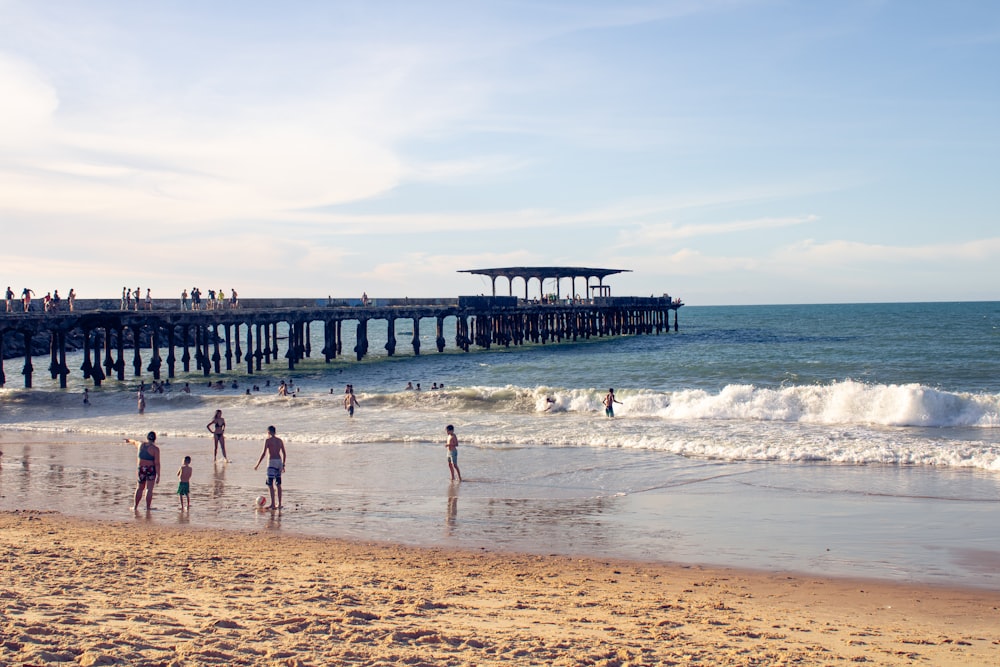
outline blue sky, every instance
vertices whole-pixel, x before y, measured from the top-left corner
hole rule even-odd
[[[1000,267],[1000,2],[694,0],[673,2],[149,2],[0,0],[0,284],[111,297],[124,285],[150,287],[155,297],[177,296],[184,287],[236,288],[242,296],[451,296],[489,291],[489,282],[456,270],[514,265],[572,265],[632,269],[609,280],[615,294],[673,294],[693,305],[998,299]]]

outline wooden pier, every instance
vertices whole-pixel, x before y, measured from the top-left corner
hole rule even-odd
[[[368,323],[373,320],[387,321],[384,349],[389,356],[396,354],[398,321],[409,324],[407,335],[414,355],[421,354],[420,326],[433,325],[437,352],[446,350],[446,322],[454,327],[450,332],[455,348],[467,352],[474,346],[485,350],[495,346],[555,343],[596,337],[661,333],[671,330],[670,313],[674,312],[673,329],[678,331],[678,310],[683,304],[670,298],[606,297],[580,302],[570,299],[554,303],[538,303],[511,297],[477,296],[446,300],[375,300],[374,305],[358,306],[303,300],[244,300],[240,309],[181,310],[178,301],[156,300],[153,310],[126,311],[112,308],[113,302],[96,303],[97,308],[87,310],[87,301],[78,301],[75,313],[0,313],[0,387],[6,384],[4,349],[16,341],[24,344],[22,373],[26,389],[33,385],[32,345],[38,338],[47,341],[50,352],[49,373],[65,388],[70,371],[67,365],[67,339],[78,339],[83,352],[82,375],[98,387],[108,377],[124,382],[128,365],[135,378],[148,371],[153,379],[174,378],[177,371],[219,375],[241,366],[249,374],[259,373],[265,366],[284,358],[290,371],[312,354],[311,329],[322,326],[323,347],[318,351],[327,363],[343,355],[343,327],[354,326],[356,345],[347,354],[361,361],[369,352]],[[279,340],[279,323],[284,336]]]

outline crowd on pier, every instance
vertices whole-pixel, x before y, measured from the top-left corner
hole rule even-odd
[[[181,292],[180,305],[181,310],[210,310],[235,309],[239,307],[238,292],[232,288],[228,296],[225,289],[216,290],[212,289],[207,290],[207,298],[203,298],[201,290],[196,286],[191,288],[190,295],[186,288]],[[150,288],[146,288],[144,297],[141,287],[137,286],[134,290],[126,286],[122,290],[119,309],[125,311],[153,310],[153,302]],[[5,313],[25,312],[31,312],[33,299],[37,303],[34,290],[27,287],[23,288],[19,297],[10,286],[7,286],[5,294]],[[65,306],[71,312],[75,311],[76,293],[72,287],[64,300],[57,290],[48,292],[41,299],[43,312],[48,313],[58,312]]]
[[[23,288],[19,299],[11,287],[7,286],[5,294],[5,312],[10,313],[17,312],[17,304],[19,300],[21,312],[28,313],[31,309],[31,305],[35,292],[29,288]],[[44,312],[59,312],[64,302],[57,289],[52,292],[48,292],[42,299]],[[66,306],[70,312],[74,311],[76,296],[75,290],[71,288],[65,300]]]

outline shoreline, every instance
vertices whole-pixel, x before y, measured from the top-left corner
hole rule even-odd
[[[433,548],[486,549],[491,551],[741,569],[1000,591],[1000,566],[991,478],[962,471],[949,472],[901,469],[873,477],[871,468],[749,463],[722,463],[661,457],[640,451],[589,449],[571,452],[575,458],[564,466],[565,450],[553,450],[541,475],[533,475],[542,450],[465,449],[467,483],[450,485],[434,445],[377,443],[329,447],[295,443],[285,487],[286,510],[273,516],[252,510],[252,499],[265,491],[262,472],[251,469],[259,451],[256,442],[233,440],[229,452],[237,463],[212,464],[210,440],[164,437],[165,472],[155,496],[149,523],[240,532],[266,530],[291,536],[312,536]],[[134,452],[116,437],[0,430],[0,448],[8,453],[0,473],[0,510],[52,510],[88,520],[133,520]],[[192,514],[177,513],[174,472],[184,454],[193,455]],[[596,490],[589,471],[642,470],[626,481]],[[974,503],[950,500],[956,491],[964,497],[985,499]],[[906,493],[913,488],[928,488],[927,498]],[[982,480],[974,492],[969,481]]]
[[[344,664],[489,665],[512,664],[613,665],[694,664],[876,664],[993,665],[1000,642],[1000,613],[994,591],[657,563],[405,546],[261,531],[234,531],[117,521],[91,521],[49,512],[0,512],[0,540],[7,565],[0,581],[5,639],[0,654],[10,664],[34,664],[70,660],[84,665],[107,664]]]

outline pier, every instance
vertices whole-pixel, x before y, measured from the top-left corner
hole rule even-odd
[[[24,388],[31,388],[34,371],[32,349],[37,340],[45,340],[49,351],[48,373],[65,389],[71,370],[67,365],[67,340],[77,341],[73,348],[83,350],[82,377],[97,386],[110,377],[123,382],[130,371],[134,378],[148,372],[154,380],[175,377],[178,372],[217,376],[241,367],[249,376],[280,360],[291,370],[313,354],[313,330],[321,331],[322,348],[314,351],[328,363],[344,355],[360,361],[370,352],[369,321],[386,321],[384,348],[388,357],[396,354],[397,346],[409,344],[414,355],[421,354],[421,325],[433,327],[436,352],[445,352],[449,336],[457,350],[553,343],[610,336],[656,334],[665,332],[678,329],[679,298],[645,297],[540,298],[533,300],[494,296],[464,296],[451,299],[374,299],[362,304],[330,299],[242,299],[238,308],[222,307],[212,310],[182,310],[179,299],[154,300],[152,310],[119,310],[117,300],[77,300],[74,312],[0,313],[0,388],[6,384],[5,351],[16,341],[22,344]],[[354,347],[344,351],[344,327],[354,327]],[[408,340],[400,341],[396,333],[402,321]]]

